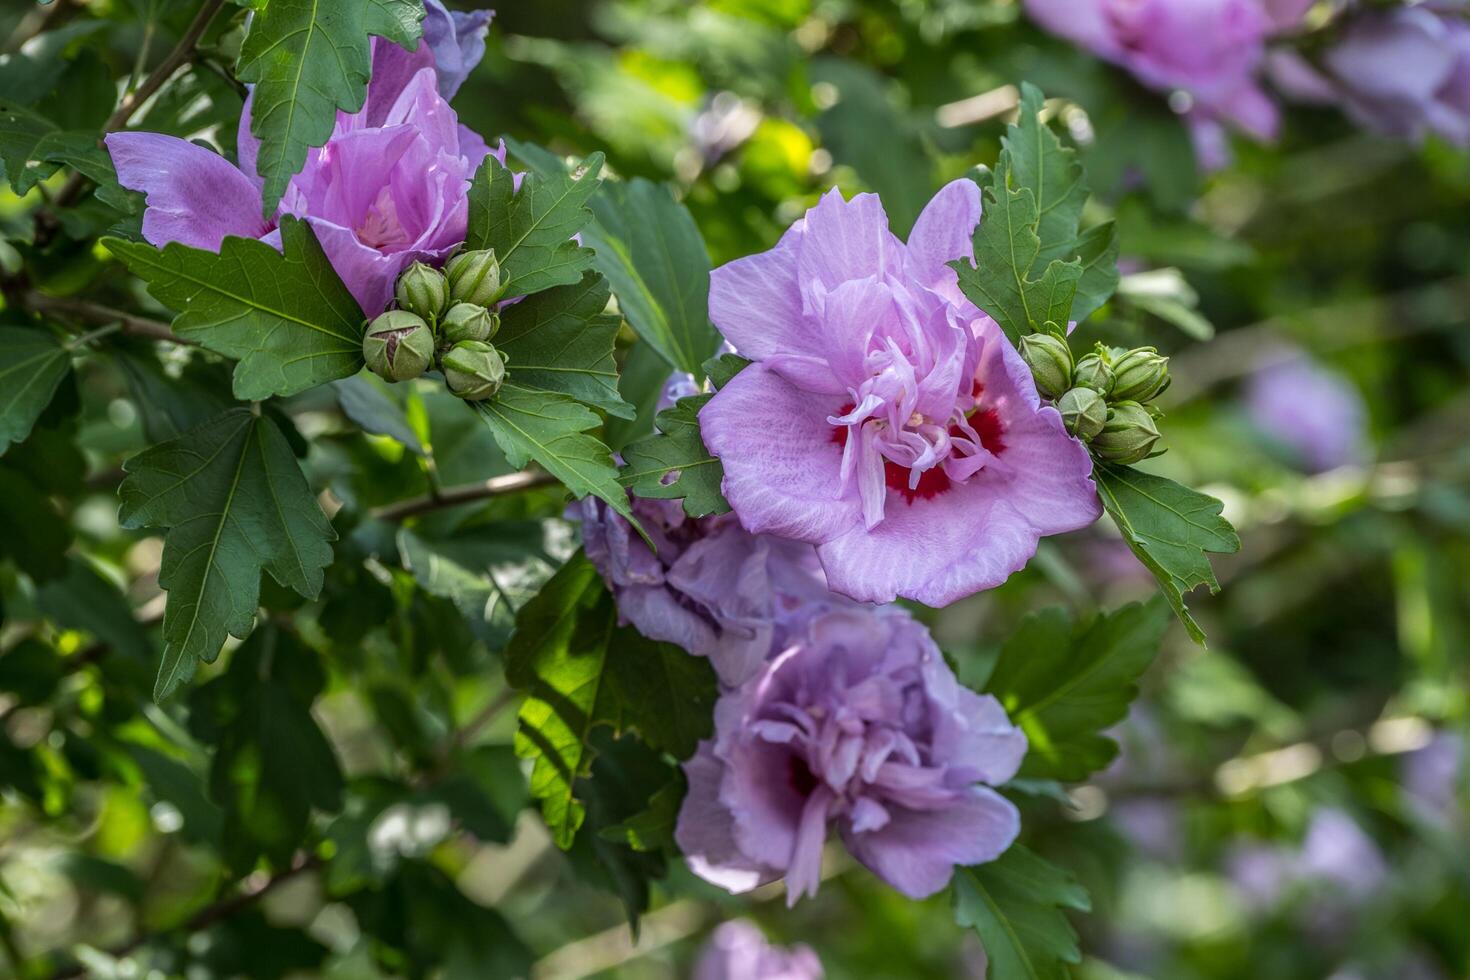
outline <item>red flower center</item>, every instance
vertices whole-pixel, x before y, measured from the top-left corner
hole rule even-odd
[[[910,487],[910,469],[885,459],[885,484],[892,490],[900,494],[906,502],[912,503],[916,499],[930,499],[950,489],[953,482],[940,465],[921,472],[916,485]],[[982,444],[986,450],[998,456],[1007,448],[1004,439],[1005,426],[997,410],[979,406],[984,389],[982,382],[976,381],[971,391],[976,404],[966,415],[966,419],[979,436]],[[845,448],[849,435],[849,426],[835,426],[832,437],[834,443]],[[847,402],[834,414],[845,415],[853,410],[854,402]],[[951,437],[966,438],[965,434],[956,426],[950,426]]]

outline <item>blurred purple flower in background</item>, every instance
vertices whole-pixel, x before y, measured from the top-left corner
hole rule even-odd
[[[832,612],[813,621],[804,635],[737,690],[725,693],[716,705],[716,732],[684,766],[690,787],[678,819],[676,839],[695,873],[736,893],[785,876],[789,903],[817,891],[828,825],[836,824],[849,851],[875,874],[907,896],[922,899],[947,885],[954,867],[992,860],[1010,846],[1020,827],[1016,807],[990,788],[1013,777],[1026,751],[1026,739],[994,698],[961,687],[925,628],[896,607]]]
[[[1451,732],[1438,732],[1429,744],[1404,756],[1402,763],[1402,785],[1409,798],[1409,805],[1424,818],[1438,824],[1451,824],[1457,819],[1459,812],[1459,787],[1465,759],[1465,741],[1459,734]]]
[[[1256,80],[1269,35],[1296,25],[1313,0],[1025,0],[1026,11],[1041,27],[1129,70],[1142,84],[1162,92],[1183,93],[1183,97],[1170,103],[1186,115],[1202,168],[1215,170],[1228,160],[1223,124],[1231,125],[1262,141],[1275,138],[1279,124],[1279,111]]]
[[[1314,361],[1304,352],[1284,352],[1269,356],[1247,381],[1244,402],[1249,419],[1263,434],[1289,451],[1303,470],[1314,473],[1364,461],[1368,454],[1366,431],[1367,413],[1361,394],[1345,376]]]
[[[326,145],[309,151],[303,169],[291,180],[273,217],[262,217],[262,179],[255,170],[259,141],[250,133],[251,99],[245,101],[238,134],[239,167],[195,144],[167,135],[141,132],[112,133],[105,139],[122,184],[147,196],[142,235],[156,247],[174,241],[214,252],[226,236],[257,238],[279,247],[278,218],[285,213],[309,222],[329,260],[367,316],[374,316],[388,304],[397,275],[413,261],[442,262],[463,240],[467,225],[467,191],[475,170],[490,150],[479,136],[461,125],[446,101],[483,53],[490,12],[450,15],[436,0],[429,0],[424,39],[412,53],[381,38],[373,38],[373,71],[363,108],[355,113],[339,112],[335,130]],[[504,163],[503,146],[494,153]]]
[[[1270,76],[1283,93],[1299,101],[1318,104],[1337,103],[1364,127],[1395,137],[1418,141],[1432,132],[1459,146],[1470,146],[1470,25],[1461,13],[1464,3],[1429,3],[1400,9],[1363,11],[1350,17],[1340,37],[1326,50],[1319,69],[1291,50],[1272,53]]]
[[[1370,899],[1388,878],[1388,866],[1379,847],[1349,814],[1338,808],[1329,807],[1316,810],[1310,821],[1300,850],[1300,874],[1309,881],[1332,886],[1338,894],[1355,903]]]
[[[691,980],[822,980],[825,974],[818,957],[807,945],[799,944],[786,948],[773,946],[754,923],[744,920],[732,920],[721,925],[714,931],[697,960]]]
[[[1034,555],[1040,537],[1091,525],[1101,514],[1086,447],[1067,434],[1058,411],[1040,403],[1030,370],[995,322],[963,298],[948,260],[972,258],[972,233],[981,218],[979,188],[966,178],[944,186],[921,213],[906,244],[892,235],[878,196],[864,193],[846,201],[834,188],[768,251],[730,262],[711,273],[710,314],[722,333],[753,364],[729,381],[700,412],[702,437],[724,466],[724,493],[745,528],[813,543],[833,589],[857,599],[885,603],[900,595],[939,607],[1002,582]]]

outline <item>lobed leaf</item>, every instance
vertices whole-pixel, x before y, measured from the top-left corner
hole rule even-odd
[[[1071,875],[1019,845],[1014,845],[994,862],[957,870],[952,888],[956,923],[977,931],[988,958],[987,975],[996,980],[1066,980],[1070,975],[1066,965],[1081,962],[1078,938],[1063,910],[1089,911],[1091,906],[1087,892]]]
[[[469,221],[465,248],[495,250],[506,295],[512,297],[528,295],[554,286],[578,283],[593,261],[593,253],[573,239],[593,217],[586,204],[599,188],[603,154],[593,153],[575,171],[543,175],[532,171],[523,175],[517,191],[513,174],[492,156],[487,156],[476,174],[469,193]]]
[[[244,638],[252,628],[258,603],[261,570],[265,568],[278,583],[312,599],[319,594],[336,535],[319,507],[283,435],[272,421],[243,408],[233,409],[175,439],[144,451],[125,462],[119,521],[126,528],[159,527],[167,529],[159,583],[169,594],[162,627],[165,649],[154,695],[161,700],[192,675],[198,661],[214,661],[229,634]]]
[[[1063,608],[1047,609],[1026,617],[1005,644],[984,690],[1000,699],[1013,723],[1023,727],[1030,745],[1019,775],[1024,778],[1079,782],[1108,765],[1117,753],[1117,744],[1101,733],[1124,718],[1138,691],[1136,681],[1156,657],[1169,621],[1168,605],[1157,599],[1146,604],[1132,604],[1076,624]]]
[[[637,526],[626,494],[619,482],[611,454],[604,444],[586,432],[601,423],[597,415],[568,396],[557,392],[537,390],[507,382],[494,399],[478,403],[477,408],[512,466],[519,469],[534,460],[560,481],[578,498],[592,494],[602,499]]]
[[[1205,635],[1184,604],[1184,595],[1202,585],[1217,593],[1219,586],[1206,554],[1229,554],[1238,551],[1241,543],[1231,524],[1221,516],[1222,502],[1168,479],[1132,468],[1098,463],[1093,474],[1103,506],[1115,522],[1132,551],[1154,575],[1169,602],[1195,642],[1204,645]]]
[[[253,86],[251,132],[261,141],[255,168],[263,180],[264,215],[272,214],[292,177],[301,170],[309,149],[325,145],[335,128],[338,110],[353,113],[363,108],[371,69],[371,35],[380,35],[411,51],[418,43],[424,10],[419,0],[362,0],[350,3],[335,3],[322,0],[273,0],[255,11],[250,28],[241,48],[236,73],[239,80]]]
[[[618,479],[637,496],[656,499],[682,499],[685,512],[693,518],[728,512],[731,508],[722,495],[723,466],[706,448],[700,433],[698,412],[714,396],[699,395],[680,399],[675,406],[660,413],[656,421],[660,434],[651,435],[627,445],[621,452],[625,462]]]
[[[632,418],[635,409],[619,395],[617,366],[613,356],[616,335],[622,323],[617,317],[602,315],[611,294],[606,280],[590,270],[575,284],[555,287],[532,295],[502,310],[502,325],[493,342],[504,353],[516,384],[529,388],[559,392],[623,418]]]
[[[332,268],[309,226],[287,215],[281,222],[283,252],[257,240],[226,237],[218,254],[171,242],[161,249],[116,238],[105,238],[102,243],[148,284],[151,295],[178,312],[172,327],[180,336],[198,341],[209,350],[238,360],[234,374],[234,394],[241,400],[262,400],[273,395],[289,395],[354,374],[363,366],[362,341],[365,324],[360,307]]]

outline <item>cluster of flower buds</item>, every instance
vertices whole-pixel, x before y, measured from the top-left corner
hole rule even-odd
[[[457,253],[441,271],[416,261],[401,274],[395,289],[396,308],[381,314],[369,324],[362,346],[368,368],[386,381],[395,382],[415,379],[437,363],[451,392],[469,401],[490,398],[498,392],[506,376],[505,357],[489,343],[499,328],[499,317],[495,308],[503,293],[499,266],[493,249]]]
[[[1126,465],[1148,458],[1160,436],[1155,422],[1160,413],[1149,404],[1169,385],[1168,359],[1151,346],[1126,350],[1097,345],[1093,351],[1075,360],[1062,330],[1049,323],[1047,330],[1023,337],[1020,346],[1022,357],[1030,367],[1040,393],[1054,400],[1069,432],[1088,445],[1096,458]]]

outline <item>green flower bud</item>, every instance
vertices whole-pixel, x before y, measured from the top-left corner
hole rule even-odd
[[[434,323],[448,304],[448,285],[443,275],[437,270],[421,262],[413,262],[398,278],[395,295],[399,308],[414,314],[430,323]]]
[[[1066,430],[1084,442],[1090,441],[1103,429],[1108,413],[1107,405],[1103,397],[1092,388],[1077,387],[1066,391],[1055,404],[1063,418]]]
[[[1099,352],[1086,354],[1076,361],[1072,379],[1074,385],[1092,389],[1105,396],[1110,392],[1114,384],[1114,375],[1106,354]]]
[[[450,347],[463,341],[489,341],[499,329],[499,315],[481,306],[468,303],[455,303],[445,314],[440,324],[442,342]]]
[[[503,291],[499,266],[493,249],[462,252],[454,256],[446,266],[451,300],[457,303],[470,303],[487,307],[500,300]]]
[[[1069,345],[1063,337],[1053,333],[1033,333],[1021,338],[1020,351],[1022,357],[1031,369],[1038,389],[1044,396],[1055,399],[1072,387],[1072,374],[1074,363]]]
[[[504,358],[490,344],[480,341],[469,340],[458,343],[442,357],[443,371],[450,391],[459,397],[468,400],[479,400],[492,397],[499,391],[506,374]]]
[[[1099,458],[1112,462],[1126,465],[1140,461],[1149,455],[1160,436],[1153,417],[1147,408],[1135,401],[1121,401],[1112,405],[1108,412],[1106,424],[1091,443],[1092,450]]]
[[[1168,358],[1158,354],[1154,347],[1143,347],[1128,351],[1114,361],[1112,367],[1115,381],[1110,396],[1118,401],[1136,401],[1142,403],[1150,401],[1164,390],[1169,383]]]
[[[421,318],[406,311],[394,310],[383,313],[370,323],[363,339],[363,354],[369,369],[388,382],[410,380],[423,374],[431,364],[434,352],[434,338],[431,330]]]

